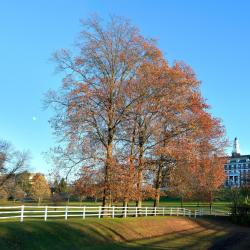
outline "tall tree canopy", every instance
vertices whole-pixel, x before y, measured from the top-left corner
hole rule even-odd
[[[48,91],[46,103],[55,109],[55,115],[50,121],[56,135],[60,138],[61,146],[54,149],[54,159],[67,175],[78,169],[100,171],[102,176],[103,206],[110,205],[114,198],[124,199],[126,205],[129,199],[135,200],[140,207],[143,197],[152,196],[151,188],[155,188],[155,197],[158,201],[164,173],[168,171],[170,167],[177,159],[171,147],[183,138],[193,139],[198,131],[204,132],[206,128],[200,125],[200,114],[207,114],[207,105],[201,96],[199,89],[199,82],[191,68],[183,63],[176,63],[170,67],[153,40],[144,38],[136,27],[132,26],[127,20],[113,16],[105,26],[100,18],[91,18],[83,22],[83,29],[76,44],[76,53],[64,49],[57,52],[53,55],[59,68],[64,74],[62,87],[57,91]],[[200,143],[192,143],[195,148],[200,147]],[[214,150],[208,147],[209,154]],[[208,119],[212,120],[211,116],[207,115]]]

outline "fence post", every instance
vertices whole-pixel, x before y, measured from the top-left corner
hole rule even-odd
[[[196,209],[195,211],[195,214],[194,215],[196,219]]]
[[[149,215],[148,214],[148,208],[146,206],[145,211],[145,216]]]
[[[101,214],[102,208],[103,207],[99,206],[99,211],[98,216],[99,220],[101,218]]]
[[[183,216],[187,215],[185,213],[185,208],[183,208]]]
[[[156,206],[154,209],[154,216],[156,216]]]
[[[177,208],[177,216],[179,216],[179,208]]]
[[[85,218],[86,214],[85,216],[86,212],[86,207],[84,205],[83,210],[83,219],[85,219]]]
[[[45,208],[44,221],[48,220],[47,219],[48,207],[49,206],[45,206]]]
[[[112,218],[116,217],[115,216],[115,206],[113,206],[112,209]]]
[[[20,221],[23,222],[24,216],[24,204],[23,206],[22,204],[21,209]]]
[[[68,216],[68,206],[65,206],[65,220],[67,220]]]
[[[170,210],[170,216],[172,216],[172,207]]]
[[[135,214],[136,217],[138,217],[138,207],[136,207]]]
[[[189,210],[189,217],[191,217],[191,210]]]
[[[124,216],[126,219],[127,215],[127,206],[125,206],[124,209]]]
[[[165,208],[163,208],[163,216],[165,216]]]

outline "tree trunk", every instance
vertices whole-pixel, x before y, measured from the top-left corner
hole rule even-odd
[[[142,169],[139,169],[138,172],[138,181],[137,185],[138,193],[138,198],[136,202],[136,206],[139,207],[143,206],[142,205],[142,184],[143,176]]]
[[[128,205],[128,198],[125,198],[123,202],[123,217],[125,217],[125,210],[127,209]]]
[[[209,201],[210,215],[212,214],[212,204],[213,200],[212,193],[210,193],[210,195],[209,199],[210,197]]]
[[[158,207],[159,205],[160,200],[160,196],[162,181],[162,170],[163,166],[161,162],[160,163],[158,166],[156,178],[155,183],[155,194],[154,207]]]
[[[131,141],[130,153],[129,164],[129,170],[128,177],[129,175],[128,184],[127,182],[128,187],[125,191],[124,201],[123,202],[123,206],[126,207],[128,206],[129,198],[131,198],[130,193],[132,191],[131,188],[133,188],[134,178],[134,153],[135,141],[135,137],[136,123],[134,123],[134,126]],[[131,183],[132,181],[132,185]]]
[[[142,205],[142,190],[143,172],[143,162],[144,146],[145,140],[143,132],[142,131],[139,135],[139,151],[138,168],[138,177],[137,181],[138,198],[136,202],[136,206],[139,207],[143,206]]]
[[[126,197],[123,202],[123,207],[127,207],[128,205],[128,199]]]
[[[156,193],[154,203],[154,207],[158,207],[159,206],[160,198],[160,191],[156,190]]]
[[[181,196],[181,208],[183,208],[183,196]]]
[[[110,142],[107,147],[107,152],[105,168],[105,178],[103,198],[102,206],[106,207],[111,205],[111,198],[110,181],[111,168],[112,162],[112,145]]]

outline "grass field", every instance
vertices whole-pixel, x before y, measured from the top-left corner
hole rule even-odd
[[[0,249],[16,250],[21,249],[112,249],[185,249],[207,249],[214,247],[213,249],[221,249],[221,246],[228,246],[228,249],[249,249],[250,245],[250,229],[235,226],[221,219],[217,220],[201,219],[195,220],[182,217],[142,217],[144,218],[111,219],[107,218],[101,219],[88,219],[84,220],[78,219],[71,219],[67,221],[61,220],[50,220],[46,222],[32,220],[28,220],[22,223],[13,221],[11,222],[4,221],[0,223]]]
[[[101,202],[77,202],[71,201],[73,202],[64,202],[56,203],[56,205],[82,206],[98,206],[102,205]],[[198,203],[193,201],[188,201],[183,203],[183,207],[193,210],[197,209],[198,207],[201,208],[208,208],[210,204],[203,202]],[[160,206],[165,207],[181,207],[181,203],[178,201],[164,200],[160,202]],[[12,206],[23,205],[21,204],[28,205],[37,205],[37,203],[26,203],[20,202],[18,201],[14,203],[13,201],[0,201],[0,206],[5,206],[9,205]],[[214,202],[213,207],[217,209],[227,210],[231,207],[231,202]],[[153,201],[145,201],[144,200],[143,205],[144,206],[152,207],[153,205]],[[50,201],[46,202],[46,201],[41,204],[42,205],[55,205],[55,204]],[[131,202],[130,204],[129,202],[129,206],[135,206],[135,202]],[[113,205],[118,206],[122,206],[122,203],[116,203]]]

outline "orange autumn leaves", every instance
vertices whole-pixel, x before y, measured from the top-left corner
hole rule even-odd
[[[144,38],[137,29],[124,19],[112,17],[107,25],[103,25],[101,20],[93,18],[86,21],[77,44],[78,54],[74,56],[66,50],[56,53],[54,57],[59,67],[65,74],[62,87],[59,91],[49,93],[46,102],[54,108],[55,116],[50,120],[56,134],[60,139],[62,150],[57,150],[56,165],[68,175],[75,171],[80,177],[75,184],[87,194],[93,195],[91,187],[100,189],[102,193],[103,205],[110,205],[115,200],[121,200],[126,203],[130,200],[136,201],[139,207],[144,198],[152,197],[159,201],[162,186],[170,186],[173,182],[168,178],[171,171],[181,169],[181,165],[193,175],[199,172],[198,167],[203,166],[205,175],[201,179],[208,178],[210,165],[217,164],[217,157],[223,155],[224,147],[224,131],[219,120],[214,119],[207,111],[208,106],[202,97],[199,88],[200,84],[191,68],[181,61],[170,66],[153,40]],[[90,169],[99,176],[96,181],[98,185],[92,183],[89,174]],[[172,172],[172,176],[180,179],[182,175]],[[222,183],[222,178],[216,181],[216,188]],[[83,185],[89,181],[90,186]],[[205,186],[204,182],[198,184]]]

